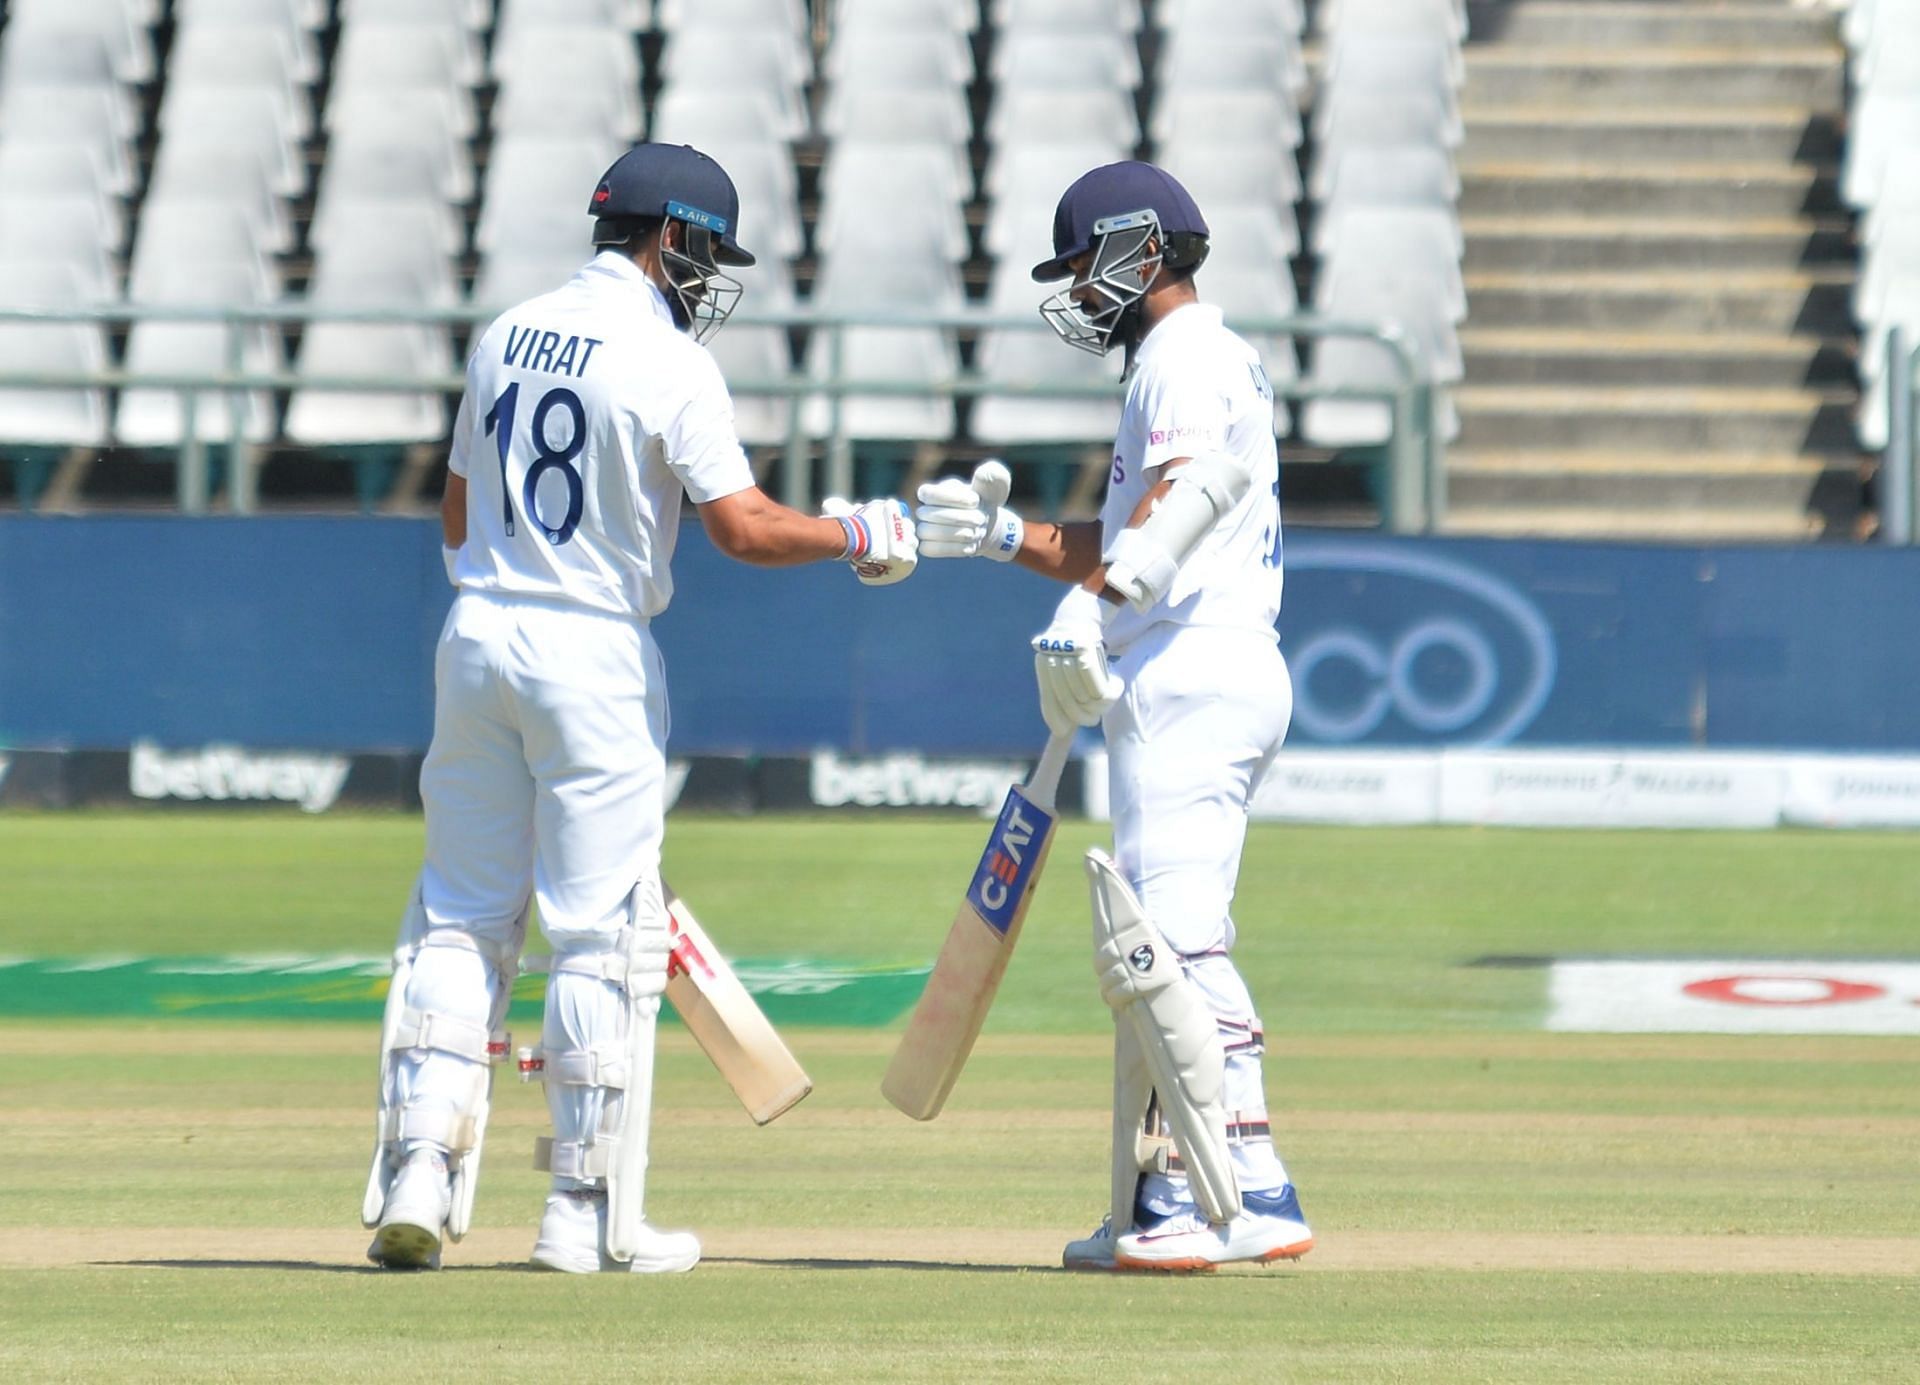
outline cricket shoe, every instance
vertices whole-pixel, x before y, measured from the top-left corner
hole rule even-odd
[[[1282,1259],[1298,1259],[1313,1248],[1313,1235],[1302,1215],[1293,1185],[1289,1184],[1274,1193],[1245,1193],[1242,1213],[1225,1225],[1210,1223],[1197,1212],[1183,1212],[1150,1229],[1122,1235],[1115,1241],[1113,1254],[1118,1268],[1172,1272],[1208,1272],[1225,1263],[1269,1263]]]
[[[390,1185],[379,1224],[366,1256],[376,1264],[389,1269],[436,1269],[440,1268],[442,1240],[451,1203],[451,1184],[445,1155],[419,1152],[408,1159]]]
[[[1071,1271],[1094,1272],[1126,1271],[1132,1268],[1118,1263],[1115,1258],[1116,1238],[1112,1229],[1112,1219],[1110,1213],[1088,1237],[1069,1242],[1063,1251],[1062,1262],[1064,1268]],[[1165,1220],[1164,1216],[1153,1212],[1140,1202],[1135,1201],[1133,1228],[1147,1228],[1156,1226]]]
[[[575,1274],[603,1272],[666,1273],[690,1271],[698,1262],[702,1251],[698,1239],[689,1232],[663,1231],[641,1224],[640,1242],[629,1261],[619,1261],[606,1253],[607,1198],[604,1190],[582,1189],[550,1192],[531,1259],[535,1268]]]

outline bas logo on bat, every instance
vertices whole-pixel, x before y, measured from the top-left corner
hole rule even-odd
[[[967,898],[976,911],[997,933],[1006,934],[1031,879],[1035,858],[1052,822],[1052,814],[1039,808],[1016,790],[1009,793],[975,873]]]

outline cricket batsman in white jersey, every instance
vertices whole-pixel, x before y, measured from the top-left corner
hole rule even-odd
[[[722,325],[741,295],[727,268],[755,263],[739,242],[737,190],[717,162],[689,147],[646,143],[621,156],[590,194],[597,254],[564,286],[503,313],[473,347],[452,444],[442,518],[450,576],[459,590],[437,648],[435,730],[421,779],[427,837],[424,868],[401,927],[383,1033],[377,1140],[362,1217],[376,1231],[368,1257],[387,1267],[437,1267],[444,1238],[459,1239],[469,1224],[489,1107],[490,1073],[532,904],[553,953],[541,1036],[553,1139],[539,1141],[535,1162],[553,1175],[532,1263],[566,1272],[688,1270],[701,1254],[694,1235],[649,1227],[642,1214],[657,1009],[667,977],[669,928],[660,879],[668,705],[663,664],[648,624],[667,604],[683,494],[693,502],[714,545],[733,558],[765,566],[847,559],[869,585],[904,579],[916,563],[913,525],[898,500],[832,506],[838,517],[812,517],[777,504],[756,487],[735,431],[730,396],[703,339]]]
[[[1116,1025],[1111,1213],[1096,1232],[1065,1247],[1064,1265],[1083,1270],[1209,1270],[1222,1263],[1298,1258],[1313,1240],[1271,1136],[1262,1080],[1263,1033],[1250,995],[1230,956],[1236,933],[1231,911],[1251,795],[1289,728],[1293,692],[1274,631],[1283,587],[1272,391],[1256,352],[1198,299],[1193,278],[1208,252],[1208,229],[1191,197],[1171,175],[1149,163],[1123,162],[1094,169],[1069,186],[1055,213],[1052,257],[1033,268],[1036,282],[1072,279],[1040,312],[1069,345],[1098,354],[1124,349],[1128,390],[1099,522],[1027,524],[1003,506],[1005,472],[923,485],[916,517],[922,556],[1008,560],[1072,585],[1033,647],[1043,715],[1055,735],[1103,722],[1109,754],[1114,855],[1089,851],[1096,972]]]

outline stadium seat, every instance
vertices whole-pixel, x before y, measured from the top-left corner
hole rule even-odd
[[[217,279],[242,271],[258,288],[253,300],[262,302],[277,296],[281,283],[279,269],[260,242],[259,228],[246,209],[236,203],[195,199],[147,204],[136,230],[129,275],[128,297],[138,303],[166,290],[174,265],[206,266]]]
[[[297,137],[292,132],[292,117],[280,93],[258,88],[170,88],[158,114],[162,153],[171,144],[242,148],[255,152],[269,172],[269,186],[278,195],[297,199],[308,190],[308,167]]]
[[[1003,259],[994,272],[988,305],[993,316],[1024,321],[1027,326],[983,330],[976,351],[976,366],[988,390],[977,397],[972,409],[970,433],[987,445],[1106,443],[1116,434],[1120,417],[1117,361],[1067,347],[1039,316],[1038,307],[1055,286],[1036,286],[1028,272],[1028,260]],[[1032,386],[1065,385],[1074,388],[1107,387],[1108,397],[1037,397],[1028,392]],[[1036,247],[1035,260],[1046,252]]]
[[[794,375],[787,328],[734,320],[706,342],[732,391],[736,431],[747,445],[771,445],[786,442],[797,405],[795,397],[748,393],[737,387],[745,383],[790,380]],[[733,271],[743,284],[742,315],[786,312],[794,306],[793,280],[782,261],[763,257],[757,266]]]
[[[588,214],[589,199],[596,182],[624,149],[620,141],[604,136],[503,136],[496,142],[487,169],[479,219],[475,228],[475,247],[485,255],[501,252],[519,255],[567,252],[580,264],[590,258],[592,219]]]
[[[2,67],[11,72],[32,68],[36,79],[58,73],[63,80],[78,74],[99,74],[129,84],[145,83],[155,78],[155,53],[150,29],[124,0],[12,0],[5,33],[7,56]]]
[[[997,149],[1010,143],[1042,140],[1052,143],[1088,138],[1111,138],[1129,151],[1140,139],[1140,128],[1134,100],[1129,92],[1114,87],[1015,89],[1001,91],[989,115],[986,130],[991,146]]]
[[[996,24],[1004,31],[1051,31],[1074,34],[1114,34],[1129,37],[1139,32],[1144,22],[1140,0],[989,0],[989,10]]]
[[[329,101],[338,100],[345,93],[367,92],[372,100],[378,93],[420,90],[444,93],[454,106],[454,133],[461,138],[471,138],[478,130],[471,89],[481,76],[478,41],[472,33],[459,25],[435,23],[401,23],[375,19],[371,12],[343,27],[332,67]]]
[[[1157,0],[1153,19],[1158,28],[1170,31],[1184,28],[1207,34],[1238,35],[1284,33],[1297,38],[1305,33],[1306,20],[1303,0]]]
[[[341,21],[344,28],[364,21],[382,21],[407,24],[444,24],[457,26],[476,33],[488,28],[496,18],[494,0],[339,0]],[[313,0],[323,5],[325,0]]]
[[[808,116],[802,90],[809,73],[810,59],[777,34],[737,34],[717,29],[696,28],[671,35],[662,53],[661,68],[667,88],[677,90],[696,89],[739,97],[757,96],[764,100],[771,122],[763,133],[768,138],[796,139],[806,132]]]
[[[315,321],[305,328],[295,373],[303,378],[379,377],[402,382],[448,376],[455,368],[449,333],[441,326]],[[393,444],[430,441],[444,436],[447,424],[444,396],[438,393],[351,392],[302,386],[291,395],[284,432],[291,441],[320,445]],[[389,263],[354,263],[335,255],[321,266],[309,291],[308,301],[317,307],[385,309],[434,306],[437,288],[407,268]]]
[[[128,338],[125,369],[130,376],[225,372],[233,362],[230,328],[221,323],[155,320],[135,322]],[[217,303],[254,305],[259,285],[241,268],[182,263],[164,266],[150,278],[142,302],[204,306]],[[177,447],[185,438],[185,411],[182,391],[129,387],[120,392],[114,420],[114,435],[121,444],[146,447]],[[241,368],[256,373],[280,372],[285,369],[285,355],[278,332],[263,325],[240,329]],[[232,397],[220,392],[202,391],[194,396],[194,432],[204,442],[224,442],[232,436]],[[262,390],[245,393],[241,403],[242,437],[256,443],[270,441],[275,432],[271,396]]]
[[[1885,185],[1885,173],[1889,160],[1901,151],[1920,147],[1920,82],[1909,92],[1885,90],[1857,93],[1852,109],[1842,168],[1842,195],[1847,205],[1857,210],[1869,209],[1878,199]]]
[[[104,391],[79,389],[0,389],[0,443],[30,446],[100,446],[107,441],[107,413]],[[43,373],[55,371],[104,371],[108,364],[106,329],[98,322],[0,321],[0,375]],[[18,308],[71,306],[88,302],[90,287],[75,281],[70,263],[0,259],[0,302]]]
[[[89,143],[0,138],[0,184],[11,198],[35,201],[83,199],[95,201],[108,243],[116,247],[126,244],[126,227],[121,200],[111,194],[110,177],[97,149]]]
[[[935,440],[950,437],[956,421],[950,386],[958,376],[959,361],[954,332],[943,328],[858,326],[844,329],[839,353],[845,379],[879,379],[921,387],[922,393],[848,395],[840,406],[843,435],[861,441]],[[884,314],[898,312],[903,303],[933,313],[958,313],[963,299],[956,267],[937,257],[877,253],[875,243],[847,240],[837,252],[826,256],[812,295],[813,307],[826,314]],[[831,375],[834,352],[830,328],[813,331],[808,352],[808,373],[818,381]],[[832,403],[825,395],[809,399],[803,425],[812,436],[825,437],[832,431]]]
[[[1283,89],[1213,91],[1205,89],[1174,92],[1162,90],[1155,102],[1148,130],[1157,148],[1206,141],[1223,146],[1277,145],[1290,150],[1302,143],[1301,117],[1290,94]]]
[[[1182,29],[1170,33],[1158,70],[1155,87],[1163,99],[1178,99],[1181,94],[1198,91],[1256,90],[1283,89],[1299,104],[1308,87],[1307,70],[1299,43],[1285,31],[1224,36],[1200,29]]]
[[[273,191],[274,172],[266,163],[268,156],[262,149],[239,144],[198,144],[182,140],[168,140],[161,144],[144,206],[147,210],[176,201],[204,201],[228,203],[244,211],[255,230],[256,243],[264,250],[282,254],[293,249],[293,229],[285,202]]]
[[[110,90],[76,87],[48,88],[14,88],[0,85],[0,140],[10,146],[25,145],[79,146],[103,171],[102,192],[123,197],[134,191],[135,179],[128,138],[122,127],[122,105]]]
[[[847,138],[836,143],[823,170],[821,206],[814,233],[815,249],[824,256],[837,254],[843,244],[851,251],[876,239],[871,233],[876,207],[887,207],[886,253],[958,262],[967,254],[968,239],[960,208],[969,190],[956,181],[950,147],[944,145],[870,142]]]
[[[183,0],[176,8],[176,43],[180,33],[208,31],[241,36],[241,42],[257,42],[250,35],[261,32],[274,33],[282,38],[292,58],[288,73],[296,83],[314,84],[322,74],[321,58],[313,27],[289,0]]]
[[[192,25],[179,30],[168,53],[168,81],[169,91],[202,87],[261,90],[273,94],[283,114],[283,130],[294,139],[303,140],[313,133],[313,110],[306,82],[299,76],[300,58],[288,36],[273,30]]]
[[[980,17],[977,0],[839,0],[833,9],[831,22],[834,33],[844,34],[860,30],[943,30],[958,34],[971,33],[977,29]]]
[[[1137,49],[1130,35],[1099,33],[1084,34],[1046,30],[1011,30],[1004,32],[992,50],[990,72],[1002,90],[1100,88],[1131,90],[1139,86],[1142,75]]]

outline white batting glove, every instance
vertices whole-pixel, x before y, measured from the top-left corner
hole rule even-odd
[[[970,480],[947,478],[918,487],[915,520],[921,552],[928,557],[960,557],[983,556],[1002,562],[1011,561],[1019,551],[1024,537],[1024,523],[1018,515],[1003,506],[1011,487],[1011,475],[1004,463],[992,458],[976,468]]]
[[[1124,690],[1122,680],[1110,672],[1103,643],[1103,617],[1099,597],[1077,586],[1061,602],[1050,625],[1032,640],[1041,711],[1051,733],[1070,734],[1075,727],[1096,725]]]
[[[902,581],[912,573],[917,564],[918,540],[905,504],[894,498],[873,499],[857,506],[835,496],[822,501],[823,514],[838,519],[847,535],[848,548],[843,555],[863,585],[882,586]]]

